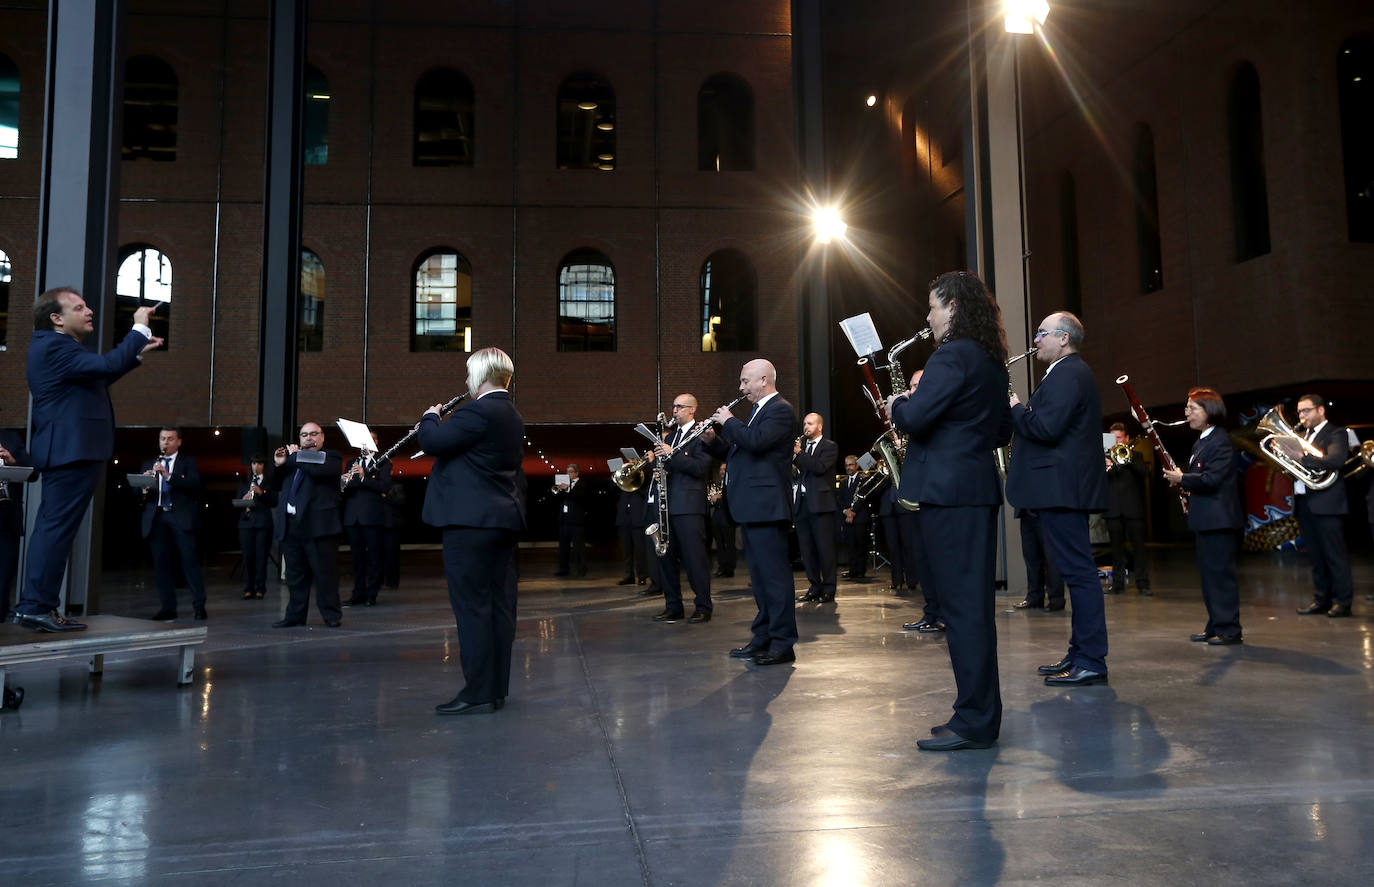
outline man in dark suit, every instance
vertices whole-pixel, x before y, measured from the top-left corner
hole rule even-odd
[[[509,688],[517,602],[515,575],[512,561],[519,532],[526,526],[522,468],[524,424],[507,391],[514,368],[509,356],[497,348],[486,348],[473,353],[467,361],[467,389],[474,399],[441,423],[441,407],[431,407],[420,420],[418,443],[436,459],[426,491],[422,517],[427,524],[442,529],[444,569],[459,636],[460,659],[465,685],[452,701],[436,706],[439,715],[487,714],[503,707]]]
[[[834,478],[838,456],[838,446],[834,441],[823,438],[823,417],[813,412],[804,417],[803,436],[794,442],[793,463],[798,470],[793,513],[802,559],[809,585],[807,592],[795,598],[799,602],[834,602],[837,578],[835,542],[836,491]]]
[[[179,452],[182,441],[178,429],[165,427],[159,431],[159,456],[142,464],[142,474],[157,477],[157,486],[145,491],[141,522],[142,536],[148,540],[153,555],[160,610],[151,618],[155,621],[171,621],[177,618],[176,581],[180,573],[191,591],[194,619],[206,620],[206,589],[200,568],[196,532],[200,524],[199,501],[202,484],[195,458]]]
[[[21,543],[24,531],[23,482],[10,483],[0,482],[0,621],[8,620],[10,603],[15,581]],[[0,429],[0,464],[7,466],[30,466],[31,462],[21,434]]]
[[[580,480],[580,468],[575,464],[569,464],[566,471],[570,482],[566,484],[559,484],[554,487],[558,509],[559,535],[559,559],[558,568],[554,575],[561,576],[575,575],[582,578],[587,573],[585,545],[585,516],[592,492],[589,486]]]
[[[649,573],[647,550],[643,543],[643,517],[646,498],[646,488],[652,480],[647,481],[633,491],[620,490],[617,502],[616,523],[623,559],[623,575],[617,584],[624,585],[642,584],[647,581]]]
[[[253,504],[241,510],[238,526],[244,573],[243,600],[264,598],[273,526],[272,509],[277,497],[268,488],[265,474],[266,456],[256,453],[250,460],[250,474],[238,489],[235,498],[250,500]]]
[[[733,577],[737,566],[736,535],[736,525],[729,513],[728,500],[725,493],[726,466],[721,465],[718,470],[717,479],[714,485],[708,488],[708,504],[710,511],[710,518],[716,553],[717,570],[712,574],[717,577],[726,578]]]
[[[1109,505],[1104,515],[1111,544],[1112,560],[1112,577],[1110,593],[1118,594],[1124,591],[1127,572],[1126,541],[1130,543],[1130,571],[1134,576],[1139,595],[1152,595],[1148,565],[1148,557],[1145,547],[1145,518],[1143,486],[1148,474],[1143,455],[1134,447],[1124,424],[1117,422],[1109,428],[1117,445],[1128,447],[1130,458],[1126,464],[1120,465],[1110,456],[1105,459],[1109,494]]]
[[[690,442],[663,464],[668,489],[669,545],[667,553],[659,558],[659,580],[665,597],[665,610],[652,618],[659,622],[676,621],[685,615],[681,589],[680,567],[685,569],[694,594],[694,610],[688,622],[696,624],[711,620],[713,606],[710,589],[710,574],[705,522],[706,508],[705,480],[711,461],[700,438]],[[666,458],[671,450],[679,444],[695,424],[696,398],[689,393],[675,397],[672,407],[673,423],[664,440],[655,445],[655,460]],[[649,495],[647,509],[657,510],[660,492],[655,484]]]
[[[902,597],[910,597],[919,583],[917,567],[919,540],[915,522],[915,513],[907,510],[898,503],[896,487],[888,477],[869,496],[877,503],[876,516],[884,549],[889,562],[890,580],[889,590]]]
[[[1063,580],[1050,554],[1040,520],[1035,513],[1022,509],[1015,509],[1014,515],[1018,520],[1022,552],[1027,574],[1027,589],[1024,599],[1015,605],[1016,609],[1043,609],[1047,611],[1062,611],[1065,606],[1065,593]]]
[[[343,510],[342,520],[352,554],[354,581],[352,593],[344,607],[376,605],[382,579],[383,554],[382,550],[384,529],[386,521],[386,506],[383,497],[393,486],[392,467],[390,459],[378,459],[376,449],[361,454],[348,471],[341,495]]]
[[[1305,394],[1297,401],[1297,413],[1306,439],[1322,455],[1305,454],[1301,460],[1303,467],[1318,471],[1334,472],[1335,482],[1322,489],[1310,489],[1302,481],[1295,481],[1295,510],[1311,562],[1315,593],[1312,603],[1296,611],[1303,615],[1325,613],[1330,618],[1350,617],[1353,600],[1353,583],[1343,526],[1348,507],[1343,471],[1349,454],[1349,443],[1346,429],[1327,420],[1325,400],[1319,394]]]
[[[1039,667],[1048,685],[1076,686],[1107,682],[1107,634],[1103,596],[1089,539],[1088,514],[1107,509],[1106,474],[1102,467],[1101,408],[1097,387],[1091,371],[1078,353],[1085,336],[1081,322],[1069,312],[1058,312],[1045,318],[1036,334],[1037,359],[1049,367],[1027,406],[1014,395],[1010,398],[1015,437],[1006,486],[1007,497],[1013,506],[1033,512],[1039,518],[1050,554],[1068,586],[1072,607],[1072,628],[1068,651],[1059,663]]]
[[[922,584],[930,586],[946,628],[947,644],[957,689],[952,718],[931,730],[935,738],[917,741],[921,750],[948,751],[991,746],[999,736],[1002,710],[997,664],[994,608],[997,524],[1001,490],[992,452],[1011,437],[1005,394],[1007,389],[1006,350],[997,306],[975,274],[956,272],[939,276],[930,286],[927,319],[938,347],[923,369],[912,378],[910,391],[889,400],[888,409],[895,427],[909,435],[898,491],[899,498],[919,503],[916,521],[923,551],[939,554],[927,559]]]
[[[279,448],[274,455],[276,470],[272,485],[279,499],[274,513],[274,537],[279,543],[286,570],[289,598],[284,618],[272,624],[275,629],[306,625],[311,584],[315,587],[317,607],[326,627],[338,627],[342,624],[336,561],[342,527],[340,516],[340,479],[343,469],[341,455],[324,449],[324,432],[316,422],[305,422],[299,431],[299,444]]]
[[[841,535],[846,547],[847,570],[843,577],[851,580],[865,578],[869,538],[868,531],[869,509],[867,502],[863,497],[856,498],[862,478],[859,474],[858,457],[849,454],[844,460],[846,477],[837,488],[837,506],[841,515],[840,526]]]
[[[747,420],[739,420],[723,405],[711,418],[721,429],[703,434],[709,451],[726,462],[726,494],[732,518],[740,524],[758,613],[751,626],[752,638],[747,645],[730,651],[731,657],[748,659],[757,665],[773,665],[795,661],[794,646],[798,637],[795,614],[794,587],[788,549],[792,459],[796,416],[790,405],[777,393],[775,368],[767,360],[757,359],[743,365],[739,390],[754,405]]]
[[[27,357],[27,379],[32,399],[32,460],[41,473],[41,499],[26,560],[24,585],[13,617],[16,623],[48,632],[83,630],[86,625],[66,619],[58,612],[62,580],[79,526],[107,461],[114,453],[114,414],[107,387],[139,364],[141,354],[162,345],[162,338],[152,336],[148,324],[154,307],[139,307],[134,313],[134,326],[117,347],[103,355],[93,353],[82,344],[93,330],[93,312],[74,289],[64,287],[43,292],[34,304],[34,332]]]

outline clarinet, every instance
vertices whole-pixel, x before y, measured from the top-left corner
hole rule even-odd
[[[384,460],[389,459],[404,446],[417,436],[419,428],[418,423],[417,426],[400,439],[390,448],[374,460],[374,467]],[[440,419],[444,418],[459,406],[462,401],[470,396],[466,391],[443,405],[440,410]]]

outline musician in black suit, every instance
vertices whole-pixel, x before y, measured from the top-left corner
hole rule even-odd
[[[1306,439],[1321,455],[1304,454],[1301,459],[1303,467],[1316,471],[1328,471],[1334,474],[1335,482],[1322,489],[1310,489],[1302,481],[1295,481],[1295,511],[1311,561],[1315,593],[1312,603],[1296,612],[1303,615],[1324,613],[1331,618],[1350,617],[1353,600],[1353,583],[1343,526],[1348,507],[1343,471],[1349,454],[1349,441],[1346,429],[1327,420],[1325,400],[1318,394],[1305,394],[1297,401],[1297,413]]]
[[[447,715],[488,713],[503,707],[509,688],[518,595],[513,560],[518,536],[525,526],[524,476],[522,472],[524,424],[507,391],[514,369],[509,356],[495,347],[474,352],[467,360],[467,389],[474,399],[441,422],[441,406],[432,406],[421,419],[418,441],[422,449],[436,458],[423,505],[423,521],[442,530],[444,569],[459,636],[460,660],[465,684],[452,701],[436,706],[436,713]]]
[[[934,737],[916,743],[921,750],[944,751],[988,747],[998,739],[1002,712],[997,664],[994,604],[998,507],[1002,497],[992,451],[1010,438],[1007,404],[1006,346],[997,305],[975,274],[952,271],[937,278],[930,284],[928,322],[938,347],[923,369],[913,377],[909,391],[889,399],[888,410],[895,427],[909,435],[898,491],[900,498],[919,503],[916,521],[923,549],[939,555],[929,558],[923,578],[940,604],[957,691],[951,719],[933,729]]]
[[[1208,621],[1202,633],[1191,635],[1191,641],[1219,645],[1242,644],[1242,628],[1239,617],[1238,587],[1235,572],[1236,553],[1242,521],[1233,446],[1229,434],[1218,425],[1226,416],[1224,401],[1214,389],[1199,387],[1189,391],[1184,414],[1190,428],[1201,433],[1189,456],[1187,473],[1178,468],[1163,471],[1165,480],[1189,492],[1188,526],[1196,533],[1196,556]]]
[[[0,622],[8,621],[10,604],[15,583],[21,544],[24,531],[24,515],[23,504],[24,484],[20,482],[10,483],[0,482]],[[7,466],[31,466],[30,458],[25,448],[22,434],[0,430],[0,464]]]
[[[736,418],[725,405],[711,416],[720,430],[703,434],[709,452],[726,462],[726,495],[732,518],[740,524],[757,610],[748,644],[730,651],[731,657],[751,660],[755,665],[773,665],[796,661],[793,647],[797,640],[793,579],[788,550],[792,459],[796,416],[791,406],[778,394],[776,370],[768,360],[756,359],[742,366],[739,391],[754,405],[746,421]]]
[[[373,435],[374,450],[362,452],[347,472],[341,494],[343,527],[352,553],[354,583],[351,596],[342,606],[372,606],[376,604],[382,581],[384,530],[387,518],[384,497],[393,485],[391,461],[377,456],[375,435]]]
[[[306,625],[311,584],[315,587],[317,608],[326,627],[338,627],[342,624],[336,561],[342,528],[340,513],[340,479],[343,469],[340,453],[324,449],[324,432],[316,422],[306,422],[301,427],[298,438],[300,444],[281,447],[274,454],[275,471],[271,484],[277,495],[273,532],[285,562],[289,599],[284,618],[272,624],[275,629]]]
[[[710,589],[710,573],[706,531],[706,475],[712,462],[699,438],[689,442],[663,464],[668,491],[669,545],[666,554],[659,557],[659,580],[665,598],[665,609],[652,618],[659,622],[675,621],[685,616],[679,566],[685,570],[694,593],[694,610],[688,621],[696,625],[710,620],[713,608]],[[695,424],[696,399],[689,393],[675,397],[672,407],[673,422],[664,440],[655,445],[653,467],[679,445]],[[655,482],[649,493],[646,506],[649,521],[658,521],[660,491]]]
[[[621,490],[617,500],[616,523],[623,559],[623,574],[617,585],[631,585],[645,582],[649,574],[647,551],[642,541],[643,516],[647,494],[646,489],[650,481],[646,480],[644,484],[632,491]]]
[[[880,533],[889,563],[891,584],[888,589],[903,597],[911,596],[919,584],[917,564],[918,558],[919,537],[915,522],[915,513],[908,511],[898,503],[896,488],[885,474],[884,480],[870,494],[870,498],[877,502],[877,516]]]
[[[193,457],[178,453],[182,442],[178,429],[165,427],[159,431],[159,457],[143,463],[142,474],[158,478],[157,486],[145,491],[141,524],[142,534],[152,549],[160,608],[152,618],[156,621],[171,621],[177,617],[176,579],[179,571],[191,591],[194,619],[206,620],[206,591],[198,556],[196,532],[200,524],[199,501],[202,485],[196,461]]]
[[[1107,510],[1104,515],[1110,540],[1112,556],[1112,577],[1110,593],[1117,594],[1124,592],[1127,571],[1126,542],[1130,544],[1130,571],[1134,576],[1139,595],[1147,596],[1152,595],[1145,544],[1144,483],[1148,474],[1143,455],[1134,447],[1124,424],[1119,422],[1109,428],[1118,446],[1127,446],[1130,457],[1126,465],[1119,465],[1110,455],[1105,458],[1109,497]]]
[[[571,574],[581,577],[586,575],[585,531],[584,522],[592,491],[588,485],[580,480],[580,468],[575,464],[569,464],[566,470],[569,480],[568,484],[557,484],[553,489],[558,509],[559,539],[559,562],[555,576],[567,576]]]
[[[1063,580],[1047,547],[1043,530],[1037,515],[1024,509],[1014,509],[1014,515],[1018,520],[1022,552],[1027,574],[1027,590],[1023,600],[1014,605],[1016,609],[1043,609],[1047,611],[1062,611],[1065,606],[1065,593]]]
[[[272,508],[276,502],[276,494],[269,489],[265,472],[266,456],[257,453],[251,457],[249,475],[237,490],[236,499],[250,500],[253,504],[241,509],[238,528],[244,575],[243,600],[265,598],[267,568],[272,538]]]
[[[726,578],[733,578],[737,565],[736,536],[736,525],[730,515],[725,488],[726,469],[722,464],[718,470],[716,483],[708,489],[708,503],[716,553],[717,568],[713,575],[717,577]]]
[[[1014,393],[1010,399],[1015,436],[1006,485],[1008,501],[1015,507],[1031,511],[1039,518],[1051,556],[1067,584],[1072,605],[1072,627],[1068,650],[1060,662],[1039,668],[1049,685],[1078,686],[1107,682],[1107,634],[1103,596],[1092,551],[1088,527],[1088,514],[1107,509],[1106,474],[1102,467],[1101,406],[1094,375],[1078,353],[1085,336],[1081,322],[1069,312],[1060,312],[1046,316],[1035,335],[1036,359],[1049,365],[1044,377],[1026,405]]]
[[[405,524],[405,513],[406,497],[404,484],[393,482],[391,488],[383,496],[385,507],[385,521],[383,531],[383,587],[394,590],[399,587],[401,560],[401,539]]]
[[[809,585],[807,592],[795,598],[799,602],[833,602],[835,597],[837,562],[835,547],[836,490],[834,477],[838,456],[838,446],[834,441],[823,438],[823,417],[813,412],[804,416],[803,435],[794,442],[793,463],[798,471],[793,513],[802,559]]]
[[[846,548],[847,570],[843,576],[851,580],[865,578],[869,537],[868,533],[869,507],[864,497],[858,495],[860,483],[863,479],[860,475],[857,456],[847,455],[844,462],[846,478],[839,484],[836,494],[840,518],[841,536]]]

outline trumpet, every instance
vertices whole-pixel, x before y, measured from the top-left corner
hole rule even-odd
[[[1301,459],[1306,455],[1321,457],[1323,453],[1294,430],[1283,417],[1279,406],[1275,406],[1258,421],[1256,429],[1266,434],[1258,443],[1262,453],[1288,474],[1311,489],[1318,490],[1328,488],[1341,477],[1341,473],[1325,469],[1311,469],[1302,464]]]

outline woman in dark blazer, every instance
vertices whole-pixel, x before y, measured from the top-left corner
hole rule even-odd
[[[1238,536],[1242,522],[1233,447],[1230,437],[1218,424],[1227,416],[1220,393],[1210,388],[1194,388],[1189,391],[1185,414],[1189,427],[1201,434],[1189,457],[1186,472],[1181,469],[1165,470],[1164,477],[1171,485],[1179,486],[1190,494],[1188,524],[1196,535],[1196,550],[1204,603],[1208,613],[1208,621],[1203,633],[1191,635],[1191,641],[1218,645],[1238,644],[1242,642],[1235,564]]]

